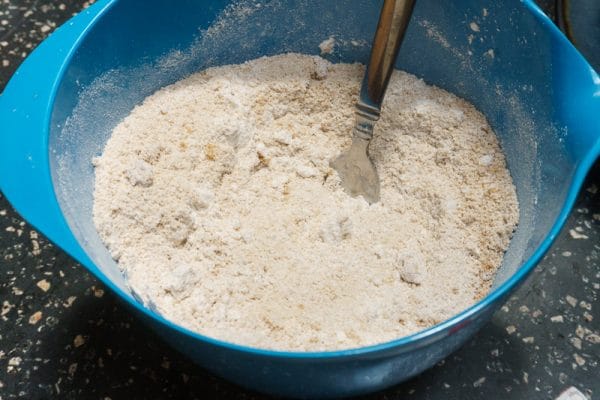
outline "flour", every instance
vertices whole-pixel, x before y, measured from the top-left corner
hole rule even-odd
[[[336,41],[334,37],[329,37],[329,38],[320,43],[319,46],[321,53],[321,55],[327,54],[331,54],[333,51],[335,47],[336,43]]]
[[[364,67],[357,64],[332,64],[318,57],[290,54],[254,60],[241,65],[211,68],[152,94],[115,128],[101,156],[93,160],[96,168],[94,220],[101,237],[143,301],[174,322],[205,335],[240,344],[282,350],[328,350],[357,347],[391,340],[439,323],[466,308],[486,294],[518,219],[516,194],[495,136],[484,117],[470,104],[407,73],[394,71],[370,150],[381,179],[381,200],[374,204],[346,195],[328,162],[350,144],[354,108]]]

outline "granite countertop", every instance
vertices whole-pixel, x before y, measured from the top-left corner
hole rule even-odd
[[[0,299],[2,303],[0,327],[0,400],[17,398],[36,399],[58,398],[77,399],[156,399],[233,398],[260,399],[265,397],[244,390],[204,371],[170,348],[151,332],[90,274],[28,225],[14,212],[4,197],[0,194]],[[527,281],[484,328],[461,349],[418,377],[381,393],[365,397],[369,399],[554,399],[566,388],[573,386],[590,398],[600,398],[599,368],[600,356],[600,267],[600,162],[591,172],[563,232]],[[1,0],[0,5],[0,91],[30,51],[58,25],[90,3],[76,0],[60,2],[45,0]]]

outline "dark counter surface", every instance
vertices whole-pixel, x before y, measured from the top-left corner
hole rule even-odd
[[[0,396],[0,400],[17,398],[34,399],[60,398],[77,399],[177,399],[234,398],[259,399],[264,397],[244,390],[204,371],[170,348],[130,314],[129,310],[82,267],[36,232],[15,213],[4,197],[0,196]],[[566,388],[573,386],[590,398],[600,398],[600,267],[600,163],[591,172],[565,228],[544,260],[526,282],[486,326],[462,348],[430,370],[411,380],[381,393],[365,397],[371,399],[554,399]],[[57,26],[90,2],[72,0],[61,2],[0,0],[0,91],[30,51]],[[571,235],[570,230],[584,235]]]

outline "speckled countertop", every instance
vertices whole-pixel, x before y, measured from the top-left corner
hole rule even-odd
[[[15,213],[0,194],[0,400],[16,398],[35,399],[59,398],[76,399],[177,399],[234,398],[259,399],[265,397],[247,392],[200,369],[166,345],[127,311],[124,306],[82,267],[36,232]],[[554,399],[566,388],[573,386],[590,398],[600,398],[600,300],[600,164],[596,164],[590,175],[562,234],[529,279],[485,327],[461,349],[433,368],[412,380],[381,393],[365,397],[369,399]],[[26,55],[57,26],[90,2],[74,0],[61,3],[47,0],[0,0],[0,91]]]

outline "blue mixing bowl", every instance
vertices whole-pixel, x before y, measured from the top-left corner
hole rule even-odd
[[[318,44],[332,35],[337,39],[335,51],[327,57],[334,62],[366,61],[381,2],[370,0],[309,1],[303,0],[176,1],[101,0],[65,24],[37,48],[14,75],[0,99],[0,183],[2,191],[22,216],[99,278],[169,343],[209,370],[239,384],[263,392],[300,397],[337,397],[379,390],[412,377],[451,353],[473,335],[525,278],[547,250],[567,217],[585,176],[600,151],[600,78],[532,1],[465,0],[454,2],[418,0],[397,66],[472,102],[484,113],[499,136],[517,191],[521,214],[519,225],[488,296],[453,318],[411,336],[369,347],[327,352],[278,352],[246,347],[209,338],[177,326],[139,302],[99,238],[92,221],[94,173],[90,160],[100,153],[114,126],[138,103],[158,89],[205,67],[233,63],[285,52],[319,54]]]

